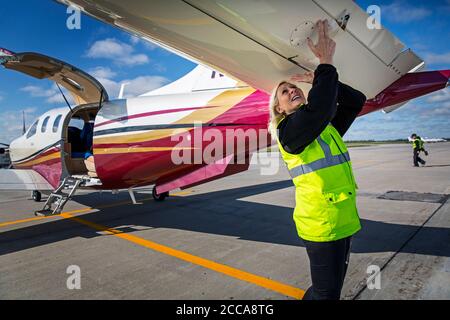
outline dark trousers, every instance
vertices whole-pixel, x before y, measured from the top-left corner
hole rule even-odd
[[[312,286],[308,288],[302,300],[339,300],[347,269],[349,260],[351,241],[352,236],[335,241],[327,242],[315,242],[303,240],[305,245],[310,262],[310,266],[312,282]]]
[[[418,162],[419,163],[420,162],[421,164],[425,164],[425,161],[419,157],[420,151],[419,149],[413,149],[413,160],[414,166],[419,166]]]

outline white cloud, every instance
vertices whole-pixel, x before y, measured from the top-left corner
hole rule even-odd
[[[50,88],[46,88],[38,86],[33,85],[25,86],[19,90],[29,93],[33,97],[43,97],[47,103],[56,104],[65,104],[65,101],[55,83]],[[74,105],[74,101],[70,93],[66,89],[62,88],[65,95],[70,104]]]
[[[149,62],[149,58],[144,54],[134,54],[134,48],[130,45],[113,38],[106,38],[108,39],[96,41],[88,50],[86,56],[92,58],[102,58],[109,59],[113,60],[116,64],[120,65],[133,66],[138,65],[145,64]]]
[[[107,67],[102,67],[100,66],[93,69],[88,70],[88,73],[94,77],[95,78],[112,78],[116,76],[118,74]]]
[[[168,82],[166,78],[159,76],[140,76],[133,79],[126,79],[119,81],[115,81],[111,79],[105,78],[96,78],[105,88],[108,93],[110,99],[114,99],[118,97],[121,85],[124,83],[129,83],[125,86],[124,93],[124,98],[134,97],[152,90],[160,87]]]
[[[429,53],[425,53],[424,58],[425,62],[429,64],[449,64],[450,62],[450,52],[443,53],[441,54],[431,53],[427,52]]]
[[[429,115],[434,116],[445,116],[450,117],[450,103],[448,102],[441,106],[433,109],[429,112]]]
[[[20,89],[20,90],[28,93],[33,97],[48,97],[54,94],[55,94],[56,91],[53,89],[45,89],[41,87],[32,85],[30,85]]]
[[[115,99],[117,98],[122,84],[127,83],[124,90],[124,98],[134,97],[160,87],[168,82],[167,78],[160,76],[139,76],[135,78],[129,79],[125,79],[117,81],[112,78],[116,77],[117,73],[106,67],[99,66],[89,70],[89,73],[97,79],[104,87],[107,92],[110,99]]]
[[[25,111],[26,126],[28,127],[38,116],[36,113],[39,109],[35,107],[26,107],[24,108],[18,108],[14,111],[10,111],[2,112],[0,119],[0,128],[3,128],[0,131],[0,142],[9,144],[15,139],[22,135],[23,124],[22,121],[22,110]]]
[[[129,66],[134,65],[138,65],[145,64],[149,62],[149,60],[147,56],[143,54],[137,54],[135,55],[130,55],[130,56],[120,60],[118,61],[124,62],[122,63]]]
[[[135,78],[118,81],[113,79],[117,74],[109,68],[100,66],[90,70],[89,73],[97,79],[104,87],[110,99],[116,99],[119,94],[120,88],[123,83],[128,83],[124,90],[124,98],[134,97],[155,89],[167,84],[168,80],[167,78],[160,76],[139,76]],[[28,93],[33,97],[44,98],[46,103],[55,104],[60,104],[60,106],[65,106],[66,104],[55,83],[49,88],[31,85],[21,88],[20,90]],[[75,103],[75,102],[71,95],[66,89],[61,88],[72,107]]]
[[[134,51],[132,47],[113,38],[108,38],[108,39],[96,41],[88,50],[87,55],[88,57],[97,58],[115,58],[128,55]]]
[[[46,99],[46,102],[56,104],[65,104],[65,101],[62,95],[58,92],[57,92]],[[74,103],[74,102],[71,95],[65,93],[66,98],[72,106]]]
[[[446,89],[442,90],[440,90],[429,95],[426,100],[428,102],[437,102],[450,101],[450,90]]]
[[[25,115],[29,114],[28,115],[32,114],[31,115],[35,114],[38,109],[37,107],[28,107],[21,110],[25,113]]]
[[[131,44],[136,45],[140,42],[140,41],[139,37],[132,35],[130,35],[130,40]]]
[[[125,80],[121,82],[130,82],[125,88],[125,97],[137,96],[139,95],[158,88],[167,83],[169,81],[165,78],[160,76],[140,76],[130,80]]]
[[[433,12],[427,8],[414,6],[408,4],[404,1],[394,1],[392,4],[386,5],[381,6],[381,19],[386,19],[393,22],[403,23],[407,23],[413,21],[420,20],[430,15]]]
[[[138,36],[131,35],[130,38],[130,43],[135,46],[139,45],[140,44],[144,46],[147,49],[151,51],[156,49],[160,48],[158,45],[153,42],[152,41],[137,37]]]

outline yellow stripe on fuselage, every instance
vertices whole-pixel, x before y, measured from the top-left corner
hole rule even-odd
[[[55,152],[45,156],[40,157],[39,155],[35,156],[38,157],[33,160],[29,160],[25,162],[19,163],[15,163],[13,162],[14,167],[18,167],[16,168],[22,167],[26,167],[42,163],[43,162],[59,158],[61,157],[60,151],[55,151]]]
[[[136,153],[164,151],[181,150],[190,150],[195,149],[197,148],[187,147],[129,147],[127,148],[94,148],[94,155],[101,154],[106,154],[127,153]]]

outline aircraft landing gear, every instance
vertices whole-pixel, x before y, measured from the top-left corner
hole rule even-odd
[[[166,192],[159,194],[156,193],[156,186],[154,186],[152,191],[152,195],[155,201],[156,201],[160,202],[165,200],[165,199],[169,194],[169,192]]]
[[[38,190],[34,190],[32,191],[32,195],[31,195],[33,200],[36,202],[40,202],[41,200],[41,192],[37,191]]]

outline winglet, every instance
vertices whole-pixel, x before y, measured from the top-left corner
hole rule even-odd
[[[12,60],[16,58],[15,53],[11,51],[4,48],[0,48],[0,64],[3,64],[8,61]]]
[[[14,56],[15,54],[15,53],[9,50],[4,48],[0,48],[0,56]]]
[[[450,69],[442,70],[418,72],[407,73],[389,86],[372,99],[366,101],[366,103],[362,111],[359,115],[363,115],[367,113],[372,112],[384,108],[391,111],[396,109],[410,100],[441,89],[449,86],[450,76]]]

